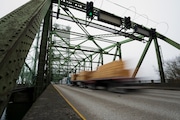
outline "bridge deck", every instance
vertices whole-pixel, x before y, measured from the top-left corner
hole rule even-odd
[[[26,114],[23,119],[26,120],[71,120],[69,119],[75,120],[79,120],[81,119],[76,113],[67,103],[63,98],[63,97],[58,94],[58,93],[52,85],[49,85],[46,89],[36,101],[32,106],[30,109]]]

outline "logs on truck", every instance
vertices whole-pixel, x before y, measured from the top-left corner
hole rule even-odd
[[[121,60],[116,60],[118,61],[114,61],[103,65],[97,68],[97,70],[93,71],[82,71],[78,74],[74,74],[71,76],[71,80],[72,82],[81,81],[87,82],[90,81],[102,80],[106,80],[119,79],[130,78],[130,71],[129,69],[125,69],[125,62]]]

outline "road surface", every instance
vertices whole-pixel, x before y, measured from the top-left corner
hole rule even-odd
[[[124,94],[114,93],[102,90],[94,90],[88,89],[69,86],[63,85],[55,85],[56,89],[57,87],[65,97],[87,120],[180,120],[180,91],[170,90],[147,89],[142,90],[144,91]]]

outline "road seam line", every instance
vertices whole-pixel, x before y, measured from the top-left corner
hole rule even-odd
[[[53,86],[57,91],[60,95],[60,96],[64,97],[63,98],[71,107],[82,119],[82,120],[86,120],[86,118],[73,106],[68,100],[62,93],[54,84]]]

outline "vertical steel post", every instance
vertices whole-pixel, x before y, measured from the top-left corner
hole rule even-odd
[[[116,60],[116,56],[118,56],[120,61],[121,58],[122,60],[121,48],[121,44],[120,43],[117,43],[116,47],[117,46],[113,60],[114,62]]]
[[[81,71],[81,67],[80,63],[78,63],[79,67],[79,73]]]
[[[49,22],[46,23],[50,26],[47,26],[48,30],[47,32],[48,34],[47,38],[47,42],[48,47],[47,48],[48,50],[46,50],[47,58],[47,62],[49,62],[48,59],[48,52],[49,48],[49,44],[48,44],[50,41],[52,41],[52,33],[51,35],[52,27],[52,19],[51,15],[52,7],[52,2],[49,9],[49,11],[47,13],[49,17]],[[52,79],[52,68],[50,68],[48,67],[49,63],[45,63],[47,64],[47,80],[46,85],[47,87]],[[49,42],[48,41],[48,36],[49,38]]]
[[[52,37],[50,33],[51,33],[52,29],[52,18],[51,14],[52,8],[52,2],[47,13],[49,17],[47,19],[49,18],[49,22],[47,22],[48,26],[47,28],[48,28],[47,34],[48,32],[47,37],[47,46],[48,44],[48,39],[51,39]],[[46,67],[47,80],[45,84],[45,87],[49,85],[52,77],[52,76],[51,72],[49,75],[48,71],[48,67]],[[48,63],[48,57],[49,56],[45,55],[47,56],[46,65],[48,65],[47,61]],[[48,50],[47,50],[46,49],[46,54],[48,53]],[[48,49],[48,46],[47,48]],[[52,69],[51,70],[52,72]]]
[[[104,63],[103,56],[103,51],[100,52],[101,61],[101,65],[105,64]]]
[[[100,56],[98,60],[97,67],[101,66],[100,65]]]
[[[52,64],[53,54],[52,49],[53,43],[52,38],[52,34],[51,34],[49,39],[48,48],[48,52],[47,50],[48,54],[47,52],[48,56],[48,80],[51,80],[49,79],[53,80],[52,73],[52,68],[53,70]]]
[[[154,43],[157,57],[158,64],[160,77],[161,79],[161,83],[165,83],[165,79],[163,67],[160,53],[159,46],[157,39],[158,38],[154,38]]]
[[[93,69],[92,59],[92,55],[90,55],[90,59],[91,67],[91,72]]]
[[[37,64],[38,54],[39,53],[38,50],[40,37],[40,30],[37,34],[37,39],[35,47],[35,55],[33,56],[35,56],[34,60],[33,71],[32,75],[33,77],[33,86],[35,83],[34,84],[35,80],[34,82],[35,77],[37,70],[36,72],[37,68]]]
[[[44,19],[43,30],[41,42],[40,49],[39,59],[38,70],[36,83],[35,88],[35,99],[42,93],[46,86],[47,78],[45,78],[45,75],[44,77],[46,71],[44,70],[47,68],[45,68],[47,53],[46,55],[47,51],[47,45],[49,33],[50,23],[50,10],[49,10],[46,15]]]
[[[114,55],[113,61],[117,60],[116,59],[116,58],[118,51],[118,44]]]
[[[85,72],[85,67],[86,63],[84,58],[83,60],[84,66],[84,70]]]
[[[121,44],[118,44],[119,57],[119,60],[122,59],[121,48]]]

